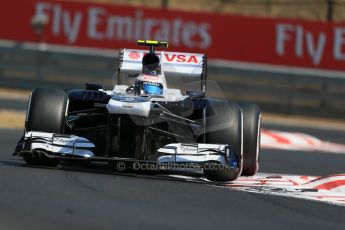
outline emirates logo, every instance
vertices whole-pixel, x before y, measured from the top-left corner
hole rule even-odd
[[[140,58],[140,53],[136,51],[132,51],[129,53],[129,57],[132,59],[136,60]]]

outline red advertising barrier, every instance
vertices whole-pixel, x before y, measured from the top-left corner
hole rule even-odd
[[[167,40],[170,44],[170,50],[206,53],[210,58],[257,63],[263,63],[290,66],[336,70],[345,71],[345,23],[330,23],[258,18],[200,13],[194,13],[174,11],[98,4],[62,1],[48,1],[27,0],[23,1],[6,1],[0,9],[0,39],[7,39],[19,41],[35,41],[35,34],[30,23],[31,18],[37,14],[46,14],[50,20],[44,31],[44,39],[47,43],[86,47],[114,49],[125,48],[134,48],[136,39],[148,39]]]

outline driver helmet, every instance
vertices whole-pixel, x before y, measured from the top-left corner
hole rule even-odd
[[[152,75],[144,74],[137,77],[135,84],[136,92],[140,95],[163,95],[163,83],[160,75]]]
[[[142,60],[142,74],[138,76],[138,77],[135,84],[136,92],[140,95],[163,95],[163,82],[159,57],[156,54],[152,53],[147,53],[149,54],[145,54]]]

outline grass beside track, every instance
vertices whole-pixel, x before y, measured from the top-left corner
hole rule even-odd
[[[3,99],[8,99],[22,101],[26,101],[29,97],[31,92],[30,90],[14,89],[0,87],[0,98]]]
[[[2,110],[0,110],[0,111],[0,129],[22,129],[24,126],[25,116],[25,112],[23,111]]]

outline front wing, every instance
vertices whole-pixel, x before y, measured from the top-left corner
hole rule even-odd
[[[212,163],[218,164],[230,168],[238,169],[239,165],[239,162],[235,154],[232,153],[231,146],[219,144],[189,143],[172,143],[162,147],[157,150],[158,156],[155,161],[149,161],[130,158],[124,158],[108,156],[96,156],[93,151],[95,144],[85,138],[73,135],[64,135],[51,133],[30,131],[25,133],[21,148],[16,150],[18,151],[13,154],[22,156],[26,154],[33,154],[38,152],[45,155],[50,158],[66,160],[98,161],[105,162],[122,162],[126,163],[127,167],[136,164],[145,164],[149,163],[158,166],[155,168],[164,169],[173,166],[184,165],[193,165],[202,168],[207,164]]]

